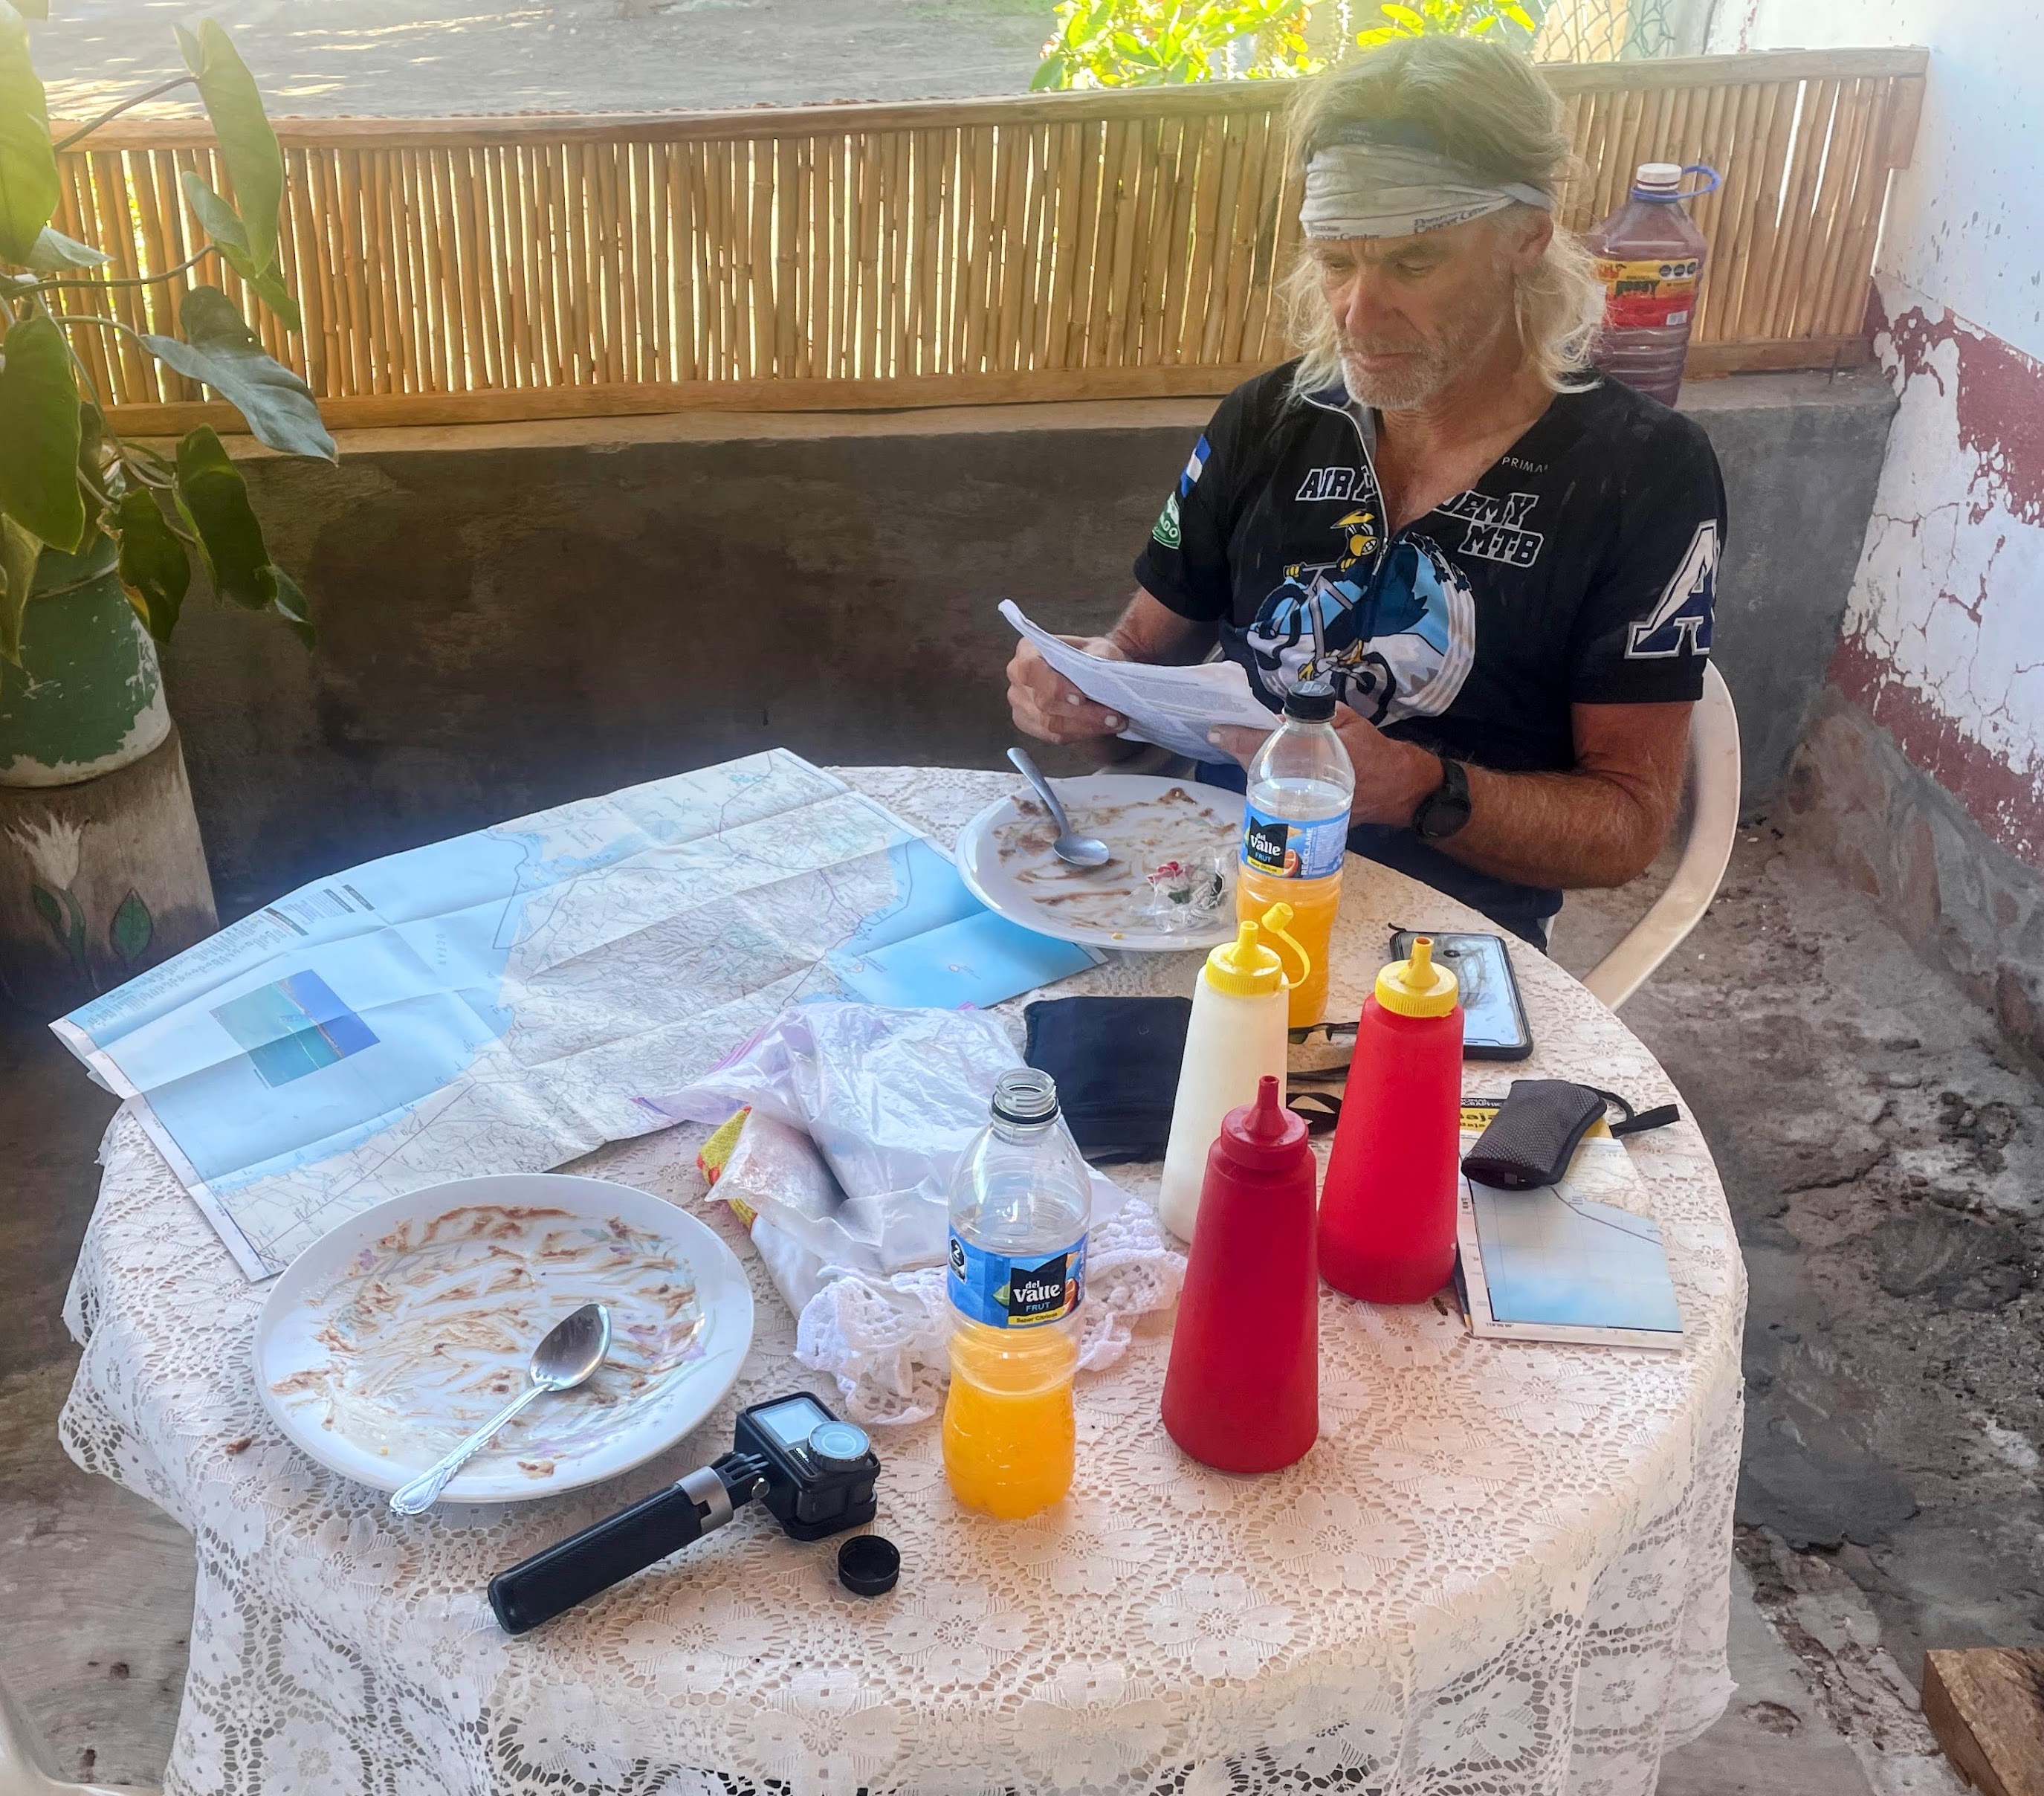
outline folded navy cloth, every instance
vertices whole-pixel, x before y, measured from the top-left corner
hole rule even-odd
[[[1189,998],[1076,997],[1038,1001],[1026,1006],[1026,1062],[1056,1080],[1061,1110],[1082,1156],[1095,1164],[1162,1160],[1167,1142],[1192,1003]]]

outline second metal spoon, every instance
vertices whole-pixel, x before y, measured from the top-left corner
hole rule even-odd
[[[416,1515],[431,1507],[462,1467],[521,1412],[541,1395],[568,1390],[584,1383],[603,1363],[610,1342],[610,1323],[606,1308],[596,1303],[581,1306],[549,1331],[535,1349],[529,1364],[528,1388],[504,1409],[455,1447],[425,1472],[399,1489],[389,1498],[389,1506],[399,1514]]]
[[[1028,754],[1019,747],[1011,747],[1008,756],[1046,806],[1058,833],[1052,847],[1058,857],[1070,864],[1084,869],[1096,869],[1106,864],[1112,857],[1108,847],[1099,839],[1075,835],[1064,810],[1049,783]]]

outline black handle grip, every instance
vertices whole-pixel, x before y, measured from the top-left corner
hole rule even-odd
[[[489,1602],[501,1625],[513,1635],[527,1632],[697,1540],[704,1531],[702,1510],[697,1499],[677,1483],[558,1543],[493,1578],[488,1587]]]

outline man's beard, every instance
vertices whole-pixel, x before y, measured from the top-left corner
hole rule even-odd
[[[1432,343],[1385,344],[1339,341],[1345,387],[1354,402],[1383,411],[1410,410],[1424,405],[1479,361],[1514,319],[1508,286],[1494,302],[1470,305],[1466,310],[1445,320],[1439,337]],[[1360,364],[1358,351],[1401,352],[1391,366],[1370,371]]]
[[[1380,410],[1398,411],[1413,410],[1425,404],[1451,381],[1458,371],[1446,355],[1435,348],[1402,356],[1395,366],[1372,371],[1363,369],[1348,344],[1343,344],[1342,360],[1344,383],[1350,398],[1355,403]]]

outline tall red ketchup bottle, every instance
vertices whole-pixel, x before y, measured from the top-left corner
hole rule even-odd
[[[1319,1210],[1318,1248],[1320,1272],[1338,1290],[1368,1302],[1391,1304],[1423,1302],[1448,1281],[1454,1260],[1463,1020],[1454,974],[1433,962],[1431,940],[1416,936],[1410,960],[1386,965],[1364,1005]]]
[[[1191,1456],[1220,1470],[1243,1474],[1276,1471],[1302,1458],[1317,1438],[1318,1280],[1314,1243],[1315,1169],[1304,1122],[1282,1104],[1278,1079],[1264,1075],[1254,1103],[1229,1111],[1209,1156],[1162,1399],[1162,1417],[1170,1435]]]

